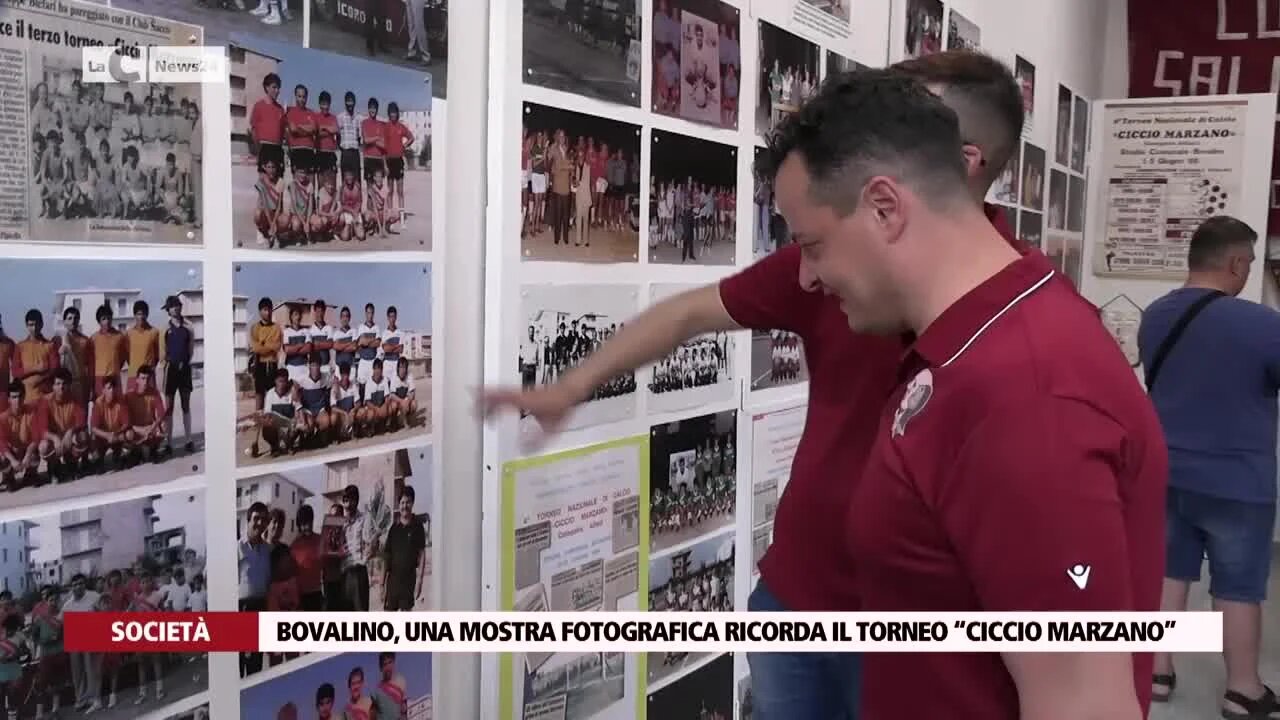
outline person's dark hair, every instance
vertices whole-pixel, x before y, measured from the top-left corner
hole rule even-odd
[[[335,687],[330,683],[326,682],[319,686],[316,691],[316,704],[318,705],[325,700],[334,701],[336,694]]]
[[[133,314],[136,315],[140,313],[144,315],[149,315],[149,306],[147,302],[142,300],[138,300],[133,305]]]
[[[1188,254],[1188,267],[1192,272],[1207,270],[1220,269],[1226,257],[1231,250],[1253,246],[1257,239],[1257,232],[1243,221],[1227,215],[1219,215],[1205,220],[1194,232],[1190,242]]]
[[[144,364],[140,366],[137,372],[137,377],[148,376],[153,376],[153,368],[149,365]]]
[[[349,672],[348,679],[348,686],[355,678],[359,677],[362,681],[364,679],[364,675],[363,670],[359,667],[355,667]]]
[[[803,160],[811,179],[810,194],[819,201],[846,215],[854,210],[867,179],[880,174],[892,176],[930,200],[949,199],[961,192],[967,196],[967,180],[956,113],[912,77],[889,70],[876,69],[833,75],[799,111],[783,120],[768,139],[768,147],[757,156],[755,171],[760,177],[772,183],[783,161],[794,152]]]
[[[65,309],[63,316],[64,320],[70,317],[74,317],[78,321],[80,318],[80,310],[76,307],[72,306]]]
[[[273,72],[266,75],[263,80],[263,85],[264,91],[267,87],[274,86],[278,88],[281,86],[281,80],[280,76]]]
[[[43,326],[43,315],[39,310],[33,309],[29,309],[26,313],[24,319],[24,323],[33,323],[39,326]]]
[[[53,374],[53,379],[63,382],[65,386],[70,386],[73,381],[72,373],[66,367],[58,367]]]
[[[113,319],[113,313],[109,305],[104,303],[97,309],[95,317],[100,324],[105,319]]]
[[[318,99],[318,104],[331,104],[331,96],[328,90],[324,90],[319,94]]]
[[[407,485],[402,489],[401,496],[409,499],[412,504],[416,499],[416,494],[414,489],[410,486]]]
[[[311,526],[314,522],[314,511],[311,506],[303,504],[298,509],[296,515],[295,522],[297,526]]]
[[[943,101],[957,113],[963,142],[982,148],[985,162],[983,177],[992,182],[1008,163],[1017,149],[1025,119],[1021,87],[1007,65],[985,53],[967,50],[950,50],[903,61],[894,65],[890,69],[908,74],[927,85],[939,84]]]
[[[258,305],[258,310],[260,311],[263,309],[274,310],[274,305],[271,299],[267,297],[260,298]]]
[[[344,500],[351,499],[358,501],[360,496],[359,488],[353,484],[349,484],[344,489],[342,496]]]
[[[250,506],[246,514],[246,518],[252,517],[255,514],[260,513],[269,517],[269,507],[264,503],[260,501],[256,501]]]

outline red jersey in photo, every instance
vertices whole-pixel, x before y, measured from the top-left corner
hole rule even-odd
[[[132,426],[139,427],[149,426],[163,419],[165,415],[165,406],[164,401],[159,392],[152,390],[144,392],[131,392],[127,395],[128,401],[129,418]]]
[[[60,365],[57,348],[54,342],[45,338],[36,339],[28,338],[17,343],[11,367],[12,374],[17,378],[32,372],[41,372],[57,369]],[[51,389],[51,378],[46,374],[43,378],[35,375],[24,380],[26,394],[25,401],[30,402],[37,400]]]
[[[250,134],[254,142],[281,145],[283,140],[285,111],[279,103],[264,96],[256,102],[252,109],[249,119]]]
[[[287,130],[288,144],[290,148],[314,148],[315,144],[314,119],[316,113],[306,108],[295,105],[289,107],[285,113],[285,125]]]
[[[129,427],[129,414],[127,405],[118,399],[110,403],[100,400],[94,401],[92,409],[91,425],[93,429],[114,433],[122,432]]]
[[[339,135],[339,127],[337,117],[331,113],[320,112],[313,115],[317,128],[317,150],[334,152],[338,149]]]
[[[68,394],[60,403],[51,395],[46,397],[41,401],[44,405],[43,411],[47,420],[48,430],[58,436],[62,436],[71,431],[84,429],[86,419],[84,407],[81,403],[75,400]]]
[[[397,121],[384,123],[384,138],[386,146],[386,156],[390,158],[402,158],[412,138],[412,134],[402,122]]]
[[[381,139],[385,142],[385,131],[386,123],[375,118],[367,117],[361,121],[360,128],[363,146],[362,150],[365,157],[374,158],[380,158],[385,156],[385,149],[376,145],[375,141]]]
[[[305,536],[299,535],[290,546],[290,553],[294,563],[297,589],[300,594],[305,594],[321,590],[323,583],[323,573],[322,538],[320,534],[311,533]]]
[[[23,451],[32,444],[40,442],[46,434],[44,415],[40,410],[40,406],[27,403],[20,408],[11,407],[0,415],[0,451],[18,453]]]

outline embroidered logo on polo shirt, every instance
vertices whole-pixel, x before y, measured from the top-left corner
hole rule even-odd
[[[918,373],[908,384],[898,408],[896,409],[891,434],[892,438],[903,436],[908,423],[923,410],[931,397],[933,391],[932,374],[930,370],[926,368]]]

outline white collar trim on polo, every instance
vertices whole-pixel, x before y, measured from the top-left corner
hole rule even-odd
[[[1015,297],[997,313],[990,318],[946,361],[939,367],[946,367],[959,358],[995,321],[1021,301],[1043,286],[1054,276],[1055,272],[1051,269],[1044,277]]]

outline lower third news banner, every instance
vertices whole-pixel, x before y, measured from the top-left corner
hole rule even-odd
[[[240,651],[287,652],[453,652],[478,653],[821,652],[1220,652],[1222,648],[1222,614],[1214,612],[1148,613],[810,613],[704,612],[660,613],[624,612],[595,614],[542,612],[442,613],[147,613],[67,612],[65,618],[66,650],[73,652],[175,652]]]

